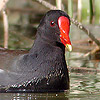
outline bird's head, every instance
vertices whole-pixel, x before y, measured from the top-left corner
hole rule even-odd
[[[69,36],[70,24],[70,19],[68,15],[64,12],[60,10],[51,10],[49,11],[48,11],[42,19],[41,18],[40,24],[38,28],[39,31],[38,32],[39,35],[43,38],[49,41],[53,42],[57,42],[62,43],[70,52],[72,49],[72,48]]]

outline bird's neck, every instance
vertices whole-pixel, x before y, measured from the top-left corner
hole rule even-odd
[[[37,37],[37,38],[34,42],[34,44],[29,53],[32,53],[37,52],[41,50],[43,49],[41,48],[46,48],[44,49],[49,48],[60,48],[64,54],[65,52],[65,46],[61,43],[54,41],[50,41],[50,39]]]

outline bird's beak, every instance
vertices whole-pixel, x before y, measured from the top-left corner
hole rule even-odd
[[[69,36],[70,24],[69,19],[67,17],[63,16],[61,16],[60,18],[59,16],[58,23],[60,31],[60,39],[61,41],[69,51],[72,51],[72,47]]]
[[[68,44],[66,44],[66,49],[67,47],[68,51],[72,51],[72,45]]]

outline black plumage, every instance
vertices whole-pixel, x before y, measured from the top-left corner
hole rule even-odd
[[[48,12],[47,12],[40,22],[40,24],[37,30],[37,34],[36,39],[33,46],[32,47],[29,52],[23,51],[16,51],[12,50],[0,49],[0,92],[46,92],[63,91],[67,89],[69,89],[69,78],[68,71],[65,58],[65,47],[63,43],[61,42],[60,37],[60,32],[58,24],[58,19],[60,16],[64,16],[68,18],[70,22],[70,20],[68,16],[65,12],[58,10],[52,10]]]

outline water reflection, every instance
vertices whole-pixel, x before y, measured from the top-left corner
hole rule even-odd
[[[65,93],[56,93],[58,94],[54,93],[2,93],[4,94],[0,94],[0,100],[69,100],[65,95]]]
[[[83,73],[85,74],[77,73],[72,73],[71,76],[71,92],[69,93],[74,94],[88,94],[86,93],[91,94],[95,94],[100,92],[100,73],[95,74],[97,73]]]

